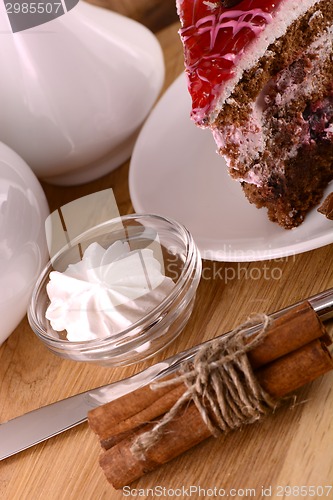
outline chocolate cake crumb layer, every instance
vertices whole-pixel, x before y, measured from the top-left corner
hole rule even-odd
[[[332,220],[333,220],[333,192],[331,192],[325,199],[318,209],[317,208],[318,212],[326,216],[327,219]]]
[[[192,103],[192,118],[199,126],[211,129],[221,155],[226,159],[230,175],[241,184],[247,198],[259,208],[266,207],[270,219],[288,230],[302,223],[308,211],[321,201],[324,189],[333,178],[333,0],[304,0],[297,2],[290,0],[245,0],[235,3],[200,0],[176,0],[182,24],[180,33],[184,48],[185,63]]]
[[[285,35],[269,47],[265,56],[250,70],[244,73],[243,77],[223,106],[212,128],[220,153],[227,159],[230,174],[241,183],[247,198],[259,208],[266,207],[270,219],[289,230],[302,223],[307,212],[320,202],[325,188],[333,178],[333,49],[332,44],[333,2],[325,0],[318,3],[290,26]]]
[[[269,46],[265,56],[263,56],[257,64],[249,70],[245,71],[241,80],[234,90],[229,100],[232,104],[225,103],[218,116],[214,126],[222,126],[226,123],[235,123],[235,120],[242,119],[246,119],[246,108],[247,104],[253,101],[267,82],[285,67],[290,65],[297,57],[309,47],[318,36],[322,32],[333,24],[333,2],[330,0],[322,0],[308,11],[304,16],[293,23],[287,30],[285,35]]]

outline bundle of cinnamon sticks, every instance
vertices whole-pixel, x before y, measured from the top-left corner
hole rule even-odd
[[[143,457],[133,453],[133,445],[142,434],[153,428],[160,419],[175,405],[186,389],[183,382],[160,387],[156,389],[146,386],[91,411],[88,415],[89,425],[98,436],[103,450],[100,459],[100,464],[109,482],[117,489],[121,488],[179,455],[212,435],[193,401],[183,407],[175,419],[167,423],[154,445],[148,449]],[[254,374],[261,387],[274,399],[282,398],[333,369],[333,360],[327,348],[332,342],[324,326],[308,302],[296,306],[278,318],[274,320],[262,342],[251,350],[247,355]]]

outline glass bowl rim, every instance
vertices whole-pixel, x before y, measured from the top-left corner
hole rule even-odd
[[[36,313],[37,307],[37,300],[42,286],[47,278],[55,260],[69,249],[67,244],[61,248],[47,263],[42,270],[32,292],[28,308],[28,320],[31,327],[36,334],[49,345],[56,347],[63,347],[70,350],[82,348],[112,346],[118,343],[125,336],[134,330],[138,330],[138,333],[127,339],[121,346],[117,345],[115,348],[123,347],[136,341],[141,345],[149,340],[149,331],[152,325],[156,324],[156,317],[162,314],[164,309],[169,306],[178,298],[182,291],[184,285],[192,275],[193,271],[198,265],[197,261],[201,261],[200,254],[191,234],[185,226],[169,217],[153,214],[142,214],[130,214],[110,219],[102,223],[96,225],[81,233],[74,238],[70,242],[73,246],[83,239],[87,239],[92,234],[96,231],[100,231],[112,224],[114,225],[120,222],[138,219],[154,219],[167,224],[175,228],[185,244],[186,258],[179,276],[171,292],[155,307],[144,316],[126,328],[114,335],[106,337],[80,341],[70,341],[50,336],[45,331],[41,326]]]

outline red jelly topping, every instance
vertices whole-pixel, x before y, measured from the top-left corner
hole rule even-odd
[[[225,8],[219,0],[178,0],[178,10],[182,25],[180,35],[184,46],[185,62],[188,79],[189,91],[192,98],[192,117],[197,123],[204,125],[210,112],[213,108],[217,98],[225,82],[233,77],[235,66],[248,46],[265,28],[272,21],[272,14],[282,0],[244,0],[240,2],[233,8]]]

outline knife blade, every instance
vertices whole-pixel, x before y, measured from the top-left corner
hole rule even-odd
[[[128,393],[154,380],[158,374],[163,373],[163,368],[166,368],[167,363],[159,363],[127,379],[84,392],[50,404],[24,414],[6,422],[0,424],[0,460],[3,460],[15,454],[72,428],[86,421],[89,410]]]
[[[138,373],[128,378],[78,394],[42,407],[0,424],[0,461],[68,430],[86,421],[88,412],[94,408],[118,398],[177,370],[182,362],[193,358],[198,350],[204,344],[199,344],[187,350],[177,354]],[[333,288],[303,300],[308,300],[322,321],[333,318]],[[271,314],[272,318],[277,317],[286,312],[297,304],[293,305]],[[260,329],[261,323],[248,329],[249,335]],[[226,337],[230,332],[222,334]]]

